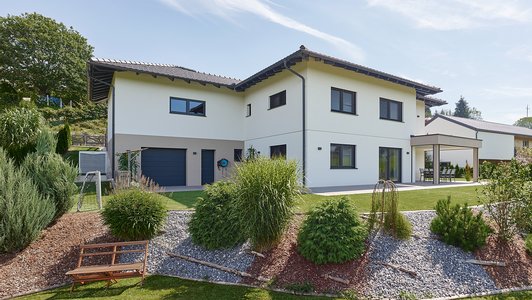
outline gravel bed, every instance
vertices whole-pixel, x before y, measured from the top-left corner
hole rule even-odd
[[[435,212],[409,212],[405,214],[412,224],[414,237],[405,241],[397,240],[387,235],[379,233],[375,236],[370,247],[369,253],[371,261],[369,268],[368,281],[363,293],[369,296],[380,298],[397,298],[402,294],[408,293],[419,298],[441,297],[481,292],[497,289],[496,285],[481,266],[470,264],[462,261],[468,259],[475,259],[474,255],[463,251],[459,248],[448,245],[436,239],[435,235],[430,232],[430,222],[434,218]],[[395,265],[417,273],[415,278],[404,272],[389,267],[375,264],[378,261]]]
[[[164,231],[164,233],[151,240],[149,244],[148,267],[148,274],[172,275],[189,278],[238,283],[242,278],[236,275],[212,268],[176,258],[168,257],[167,252],[193,257],[197,259],[214,263],[242,271],[246,271],[253,261],[254,256],[247,253],[249,246],[247,243],[235,248],[219,250],[206,250],[192,243],[191,239],[188,232],[188,222],[191,216],[191,212],[171,211],[168,216]],[[136,259],[134,254],[120,256],[120,262],[128,262]]]

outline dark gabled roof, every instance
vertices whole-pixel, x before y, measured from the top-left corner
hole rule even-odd
[[[313,58],[326,64],[345,69],[376,78],[402,85],[414,88],[418,96],[424,96],[438,93],[443,91],[440,88],[420,83],[393,75],[337,58],[309,50],[302,45],[299,50],[280,60],[237,84],[236,89],[242,91],[252,86],[281,71],[285,68],[285,62],[289,67],[304,59]]]
[[[232,78],[203,73],[193,70],[173,65],[154,64],[124,61],[97,59],[91,59],[88,64],[89,68],[89,98],[94,101],[104,100],[108,95],[111,82],[115,71],[129,71],[157,76],[163,76],[173,79],[181,79],[188,82],[193,81],[203,84],[210,84],[220,87],[226,87],[238,91],[244,91],[250,87],[282,71],[287,67],[290,67],[306,59],[313,58],[326,64],[341,68],[365,75],[413,88],[416,90],[416,99],[424,101],[429,106],[436,106],[448,103],[439,99],[426,97],[426,96],[442,92],[440,88],[420,83],[383,72],[370,68],[316,52],[311,51],[302,46],[299,50],[291,54],[242,81]]]
[[[443,105],[448,104],[447,101],[437,98],[425,96],[422,96],[418,94],[417,96],[417,100],[419,100],[424,101],[426,106],[432,107],[439,106]]]
[[[174,65],[158,64],[129,61],[102,59],[94,58],[89,61],[89,82],[90,100],[97,101],[107,98],[109,91],[109,85],[112,80],[114,71],[128,71],[159,76],[163,76],[172,79],[181,79],[189,82],[194,81],[203,84],[211,84],[219,87],[224,86],[232,89],[240,80],[232,78],[209,74],[200,72],[190,69]]]
[[[444,115],[437,114],[426,124],[428,125],[437,118],[440,118],[460,125],[470,129],[485,132],[497,133],[514,135],[521,136],[532,137],[532,129],[504,124],[492,122],[478,120]]]

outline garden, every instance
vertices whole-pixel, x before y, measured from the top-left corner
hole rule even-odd
[[[67,298],[150,298],[201,299],[216,298],[285,299],[306,297],[415,299],[460,296],[520,290],[503,297],[523,299],[531,296],[532,274],[532,152],[522,152],[512,161],[484,167],[485,185],[475,187],[398,192],[393,182],[381,180],[375,186],[374,193],[344,197],[327,197],[305,194],[296,161],[250,156],[235,166],[233,174],[225,180],[206,186],[203,192],[159,193],[158,187],[145,180],[134,187],[122,186],[109,187],[102,211],[72,212],[78,188],[74,182],[78,171],[68,160],[69,139],[64,129],[57,133],[48,126],[38,111],[28,108],[13,108],[0,113],[0,212],[0,298],[33,293],[24,297],[31,299]],[[143,286],[138,286],[139,279],[120,280],[109,287],[99,282],[76,287],[72,293],[65,286],[73,280],[64,273],[77,267],[80,244],[139,240],[150,240],[147,262],[149,276]],[[138,260],[140,253],[127,253],[116,258],[119,263],[130,263]]]

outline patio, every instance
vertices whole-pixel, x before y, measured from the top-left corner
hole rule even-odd
[[[352,186],[322,187],[311,188],[311,193],[318,195],[325,196],[331,196],[346,195],[359,194],[372,193],[373,191],[374,185],[354,185]],[[415,183],[397,183],[396,186],[398,191],[407,191],[414,190],[433,189],[455,187],[478,186],[482,184],[478,182],[453,181],[455,182],[442,182],[438,185],[433,184],[433,182],[429,181],[425,182],[419,181]]]

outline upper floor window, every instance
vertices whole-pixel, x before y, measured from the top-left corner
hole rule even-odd
[[[206,105],[205,101],[170,97],[170,113],[183,114],[201,116],[206,116]]]
[[[355,160],[355,153],[356,147],[355,145],[335,144],[330,144],[330,165],[331,169],[352,169],[356,168]]]
[[[380,98],[380,119],[383,119],[397,121],[403,122],[403,103],[401,102],[396,101],[383,98]]]
[[[270,146],[270,157],[273,158],[279,157],[286,158],[286,144],[282,144],[284,145],[280,145]]]
[[[269,109],[272,109],[277,107],[282,106],[286,104],[286,90],[281,92],[280,92],[271,96],[270,97],[270,104]]]
[[[352,91],[344,90],[332,87],[331,90],[331,111],[338,112],[348,113],[352,114],[356,114],[356,93]]]
[[[246,117],[252,116],[251,115],[251,104],[247,104],[246,109]]]

